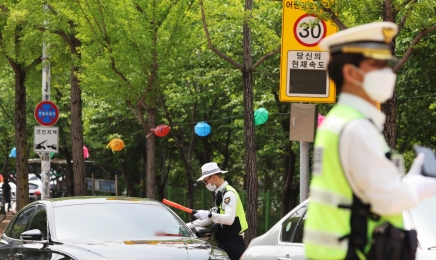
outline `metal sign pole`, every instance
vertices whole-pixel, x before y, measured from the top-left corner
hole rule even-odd
[[[300,203],[307,199],[308,194],[309,178],[309,142],[300,141]]]
[[[42,152],[41,168],[42,190],[41,199],[46,199],[50,198],[50,167],[51,169],[50,162],[50,152]],[[50,65],[47,52],[47,44],[44,40],[43,44],[42,59],[45,64],[42,71],[42,101],[50,100]],[[45,3],[43,7],[44,12],[47,12],[48,8]],[[47,23],[47,21],[44,21],[45,26]]]

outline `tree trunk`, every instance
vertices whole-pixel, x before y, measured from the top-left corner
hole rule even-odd
[[[255,144],[254,125],[253,102],[252,72],[246,73],[243,73],[244,89],[244,112],[245,116],[244,118],[245,156],[245,166],[247,185],[247,204],[246,215],[249,228],[245,237],[246,244],[248,245],[252,239],[257,236],[257,228],[258,218],[257,214],[258,206],[258,183],[257,170]]]
[[[140,147],[141,155],[141,166],[142,164],[141,171],[140,182],[141,188],[140,193],[140,197],[145,198],[146,196],[146,191],[144,175],[146,164],[147,157],[146,150],[146,139],[141,139],[141,149]]]
[[[245,235],[245,241],[247,245],[251,242],[251,240],[257,236],[257,232],[258,216],[257,212],[258,208],[258,183],[256,157],[254,123],[253,100],[253,88],[251,46],[251,30],[246,20],[244,21],[243,30],[243,68],[242,72],[244,93],[244,126],[245,148],[245,166],[247,185],[247,204],[246,215],[249,228]],[[248,11],[252,10],[252,0],[246,0],[245,5],[245,10]]]
[[[146,152],[147,156],[146,167],[146,198],[156,199],[156,181],[155,150],[156,146],[155,141],[155,135],[151,134],[147,139],[147,147]],[[154,128],[156,119],[156,110],[151,108],[147,110],[148,118],[148,129]]]
[[[284,174],[284,180],[282,200],[282,204],[281,217],[282,217],[288,213],[292,208],[291,207],[291,199],[292,187],[295,171],[295,162],[296,156],[294,152],[291,147],[292,143],[291,142],[287,142],[285,146],[285,155],[283,156]]]
[[[168,178],[166,160],[167,162],[167,149],[166,140],[161,138],[160,140],[161,158],[160,160],[161,164],[161,173],[160,180],[157,187],[158,189],[158,200],[160,200],[160,201],[165,198],[165,189]],[[170,158],[168,158],[168,161],[170,161]]]
[[[212,161],[212,157],[211,155],[212,153],[208,138],[207,136],[200,139],[203,145],[203,152],[201,155],[200,160],[201,164],[204,164]],[[225,167],[223,166],[225,165],[221,165],[221,167]],[[226,168],[222,168],[224,169]]]
[[[8,176],[9,178],[9,174],[7,174],[7,171],[9,159],[7,155],[7,154],[6,152],[3,165],[1,173],[4,177]],[[8,147],[7,145],[6,147]]]
[[[84,160],[83,147],[83,136],[82,113],[82,107],[81,90],[79,86],[79,81],[76,75],[78,69],[76,66],[72,66],[71,71],[71,100],[70,104],[71,108],[71,131],[73,168],[74,178],[74,192],[75,196],[85,196],[87,187],[85,164]]]
[[[124,150],[122,151],[120,151],[121,163],[121,170],[126,183],[127,196],[134,197],[135,195],[135,190],[131,179],[126,166],[125,155]]]
[[[393,97],[394,98],[392,98],[381,105],[382,112],[386,115],[385,126],[383,132],[383,134],[385,138],[387,143],[391,149],[395,149],[396,145],[396,96],[395,92]]]
[[[16,171],[17,185],[16,210],[21,209],[29,203],[28,171],[28,161],[27,138],[26,106],[26,88],[24,84],[26,76],[25,72],[18,64],[14,64],[13,66],[15,74],[15,114],[14,118],[15,120],[15,134],[16,156]]]
[[[68,150],[67,148],[64,149],[64,153],[66,160],[67,165],[66,179],[66,191],[69,197],[70,196],[74,196],[74,174],[73,170],[71,154]]]
[[[396,120],[395,122],[396,114],[396,97],[395,92],[392,98],[381,105],[381,110],[386,116],[385,126],[383,132],[385,138],[387,143],[391,149],[395,149],[396,143]],[[391,0],[383,0],[383,21],[387,21],[394,22],[394,16],[393,5]],[[394,55],[395,53],[395,44],[393,43],[391,48]]]
[[[192,167],[189,159],[189,165],[185,165],[186,174],[187,178],[187,185],[186,196],[187,200],[188,208],[194,208],[194,196],[193,184]],[[192,214],[189,215],[191,221],[195,219],[194,218]],[[208,210],[208,208],[207,208],[204,210]]]

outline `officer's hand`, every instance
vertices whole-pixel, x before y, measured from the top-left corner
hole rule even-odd
[[[194,218],[195,217],[201,220],[208,219],[209,211],[205,210],[198,210],[196,214],[194,214]]]
[[[430,197],[436,193],[436,178],[430,177],[426,177],[420,174],[424,160],[424,154],[419,153],[415,159],[407,175],[403,179],[403,181],[413,187],[417,192],[420,200],[422,200]]]

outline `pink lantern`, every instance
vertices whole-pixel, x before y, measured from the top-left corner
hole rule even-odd
[[[318,123],[317,126],[319,127],[323,121],[325,117],[320,114],[318,114],[318,121],[317,119]]]
[[[87,149],[84,145],[83,148],[84,159],[86,159],[90,157],[89,153],[88,148]]]

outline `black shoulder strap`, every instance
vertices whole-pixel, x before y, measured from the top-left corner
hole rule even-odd
[[[360,259],[357,254],[356,249],[363,253],[366,246],[368,242],[368,221],[371,217],[371,219],[376,220],[381,217],[371,212],[371,205],[363,203],[359,197],[352,190],[353,196],[352,205],[338,205],[338,207],[346,209],[351,210],[350,225],[351,233],[342,237],[338,239],[341,240],[348,238],[348,248],[345,260],[356,260]],[[344,170],[340,156],[340,137],[346,127],[351,121],[344,125],[339,134],[338,155],[343,173],[345,178],[351,187],[350,183]],[[373,123],[369,118],[368,120]]]

